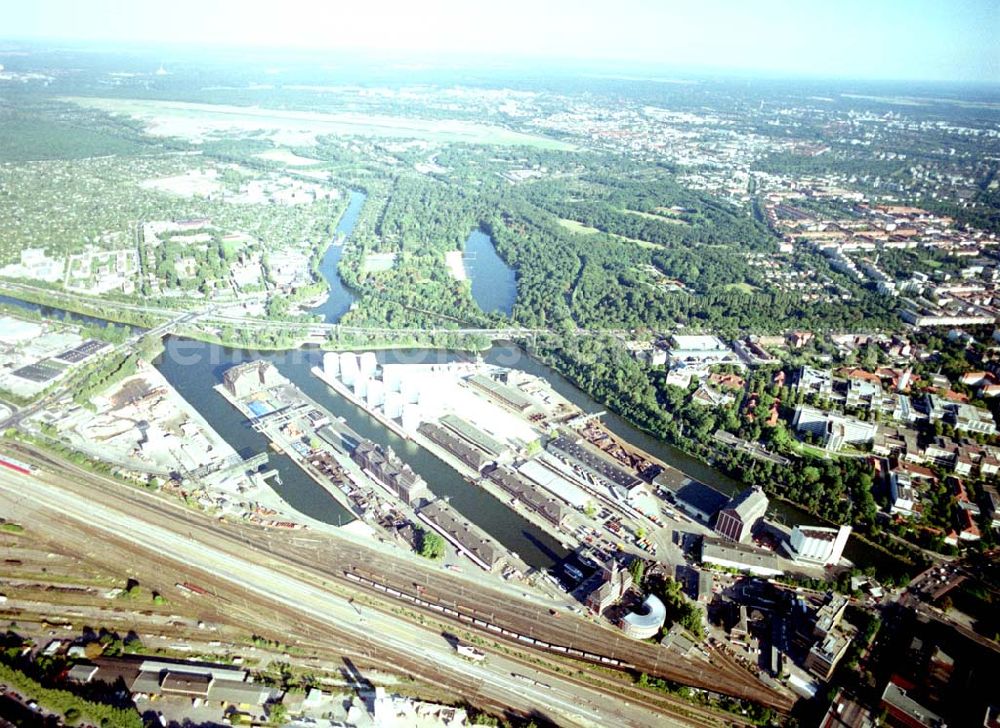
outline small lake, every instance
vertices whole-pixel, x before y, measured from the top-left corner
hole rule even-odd
[[[471,233],[466,241],[463,259],[467,275],[471,282],[472,294],[479,307],[486,313],[501,313],[507,316],[512,314],[517,292],[515,271],[506,264],[496,252],[492,239],[482,231],[476,230]]]
[[[353,292],[345,286],[339,275],[338,267],[343,251],[343,247],[355,228],[359,215],[367,197],[365,193],[351,190],[348,205],[337,225],[334,239],[324,255],[319,268],[321,274],[329,285],[329,296],[321,305],[309,310],[314,314],[320,314],[326,323],[335,323],[348,311],[355,300]]]

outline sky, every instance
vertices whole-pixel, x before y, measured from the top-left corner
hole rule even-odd
[[[253,0],[4,0],[0,36],[13,39],[40,39],[147,44],[181,44],[217,48],[233,46],[386,53],[408,56],[467,54],[510,58],[606,61],[626,66],[865,79],[945,80],[1000,82],[1000,0],[596,0]]]

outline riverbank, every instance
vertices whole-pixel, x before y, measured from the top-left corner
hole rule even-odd
[[[739,488],[739,484],[712,468],[702,457],[679,450],[660,440],[647,430],[614,414],[605,418],[610,429],[625,440],[633,442],[632,432],[640,433],[649,443],[640,447],[692,477],[717,487],[730,494]],[[548,376],[554,384],[563,380],[576,391],[578,397],[590,398],[567,373],[551,368],[544,358],[510,341],[511,347],[495,346],[484,352],[488,357],[492,351],[501,364],[523,369],[527,371],[549,369],[541,375]],[[860,566],[873,565],[881,571],[887,566],[896,573],[912,571],[912,567],[877,544],[866,539],[862,541],[859,534],[853,534],[846,555],[851,561]],[[391,356],[392,350],[399,349],[408,352],[426,349],[446,355],[449,350],[444,341],[411,341],[405,342],[327,342],[321,347],[302,347],[305,351],[313,350],[319,352],[332,349],[373,349]],[[786,511],[792,522],[808,522],[803,515],[815,522],[829,522],[791,502],[776,498],[773,505]],[[225,346],[217,336],[199,335],[191,331],[193,340],[204,341],[208,345]],[[869,553],[872,546],[881,554],[898,562],[894,567],[880,562]],[[286,346],[258,347],[257,351],[274,355],[288,350]],[[592,409],[606,408],[615,413],[615,407],[594,402]],[[114,320],[106,312],[102,311],[100,321]],[[21,302],[23,308],[38,305]],[[239,349],[244,345],[239,342],[234,342]],[[12,304],[17,305],[20,299],[13,299]],[[525,359],[531,364],[525,368]]]

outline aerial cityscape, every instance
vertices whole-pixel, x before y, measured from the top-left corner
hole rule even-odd
[[[1000,241],[1000,12],[987,0],[821,8],[780,0],[756,4],[627,2],[615,12],[599,3],[378,3],[358,9],[185,0],[155,9],[97,0],[48,0],[11,11],[0,44],[0,726],[616,727],[621,726],[1000,727]]]

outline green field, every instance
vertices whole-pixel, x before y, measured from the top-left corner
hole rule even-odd
[[[658,211],[667,210],[664,212],[651,213],[628,209],[623,210],[625,213],[670,224],[683,225],[689,224],[683,220],[675,218],[678,214],[666,208],[657,208]]]
[[[586,235],[595,234],[601,232],[596,228],[587,226],[575,220],[560,218],[559,223],[561,226],[573,233]]]
[[[114,114],[123,114],[145,122],[149,134],[200,141],[211,135],[226,132],[248,133],[262,131],[271,132],[278,142],[290,144],[313,144],[317,136],[328,135],[402,138],[441,142],[510,146],[523,146],[559,150],[571,150],[572,146],[554,139],[522,133],[496,126],[457,120],[431,120],[372,114],[307,112],[223,105],[168,101],[85,97],[67,97],[62,100]]]
[[[585,225],[575,220],[560,218],[558,222],[564,228],[574,233],[584,235],[590,235],[600,233],[599,229]],[[662,247],[657,244],[642,240],[628,237],[616,234],[609,234],[615,238],[627,242],[633,243],[646,248],[657,248]]]

